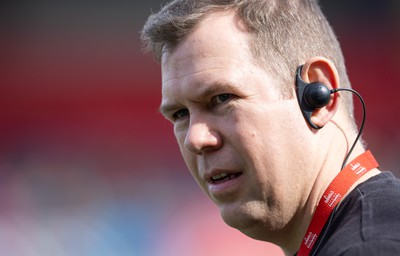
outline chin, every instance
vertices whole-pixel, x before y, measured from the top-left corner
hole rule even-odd
[[[256,209],[255,207],[242,206],[224,205],[226,206],[220,206],[220,213],[222,218],[227,225],[238,230],[248,236],[254,239],[261,240],[265,240],[264,236],[265,234],[266,224],[265,222],[266,218],[265,213],[267,212],[260,209]]]
[[[284,215],[271,211],[271,209],[266,209],[264,205],[260,203],[253,202],[242,205],[227,205],[219,207],[221,216],[225,223],[231,227],[238,230],[247,236],[254,239],[269,242],[274,242],[276,239],[276,234],[280,233],[285,226]]]

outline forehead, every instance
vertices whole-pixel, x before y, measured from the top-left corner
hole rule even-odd
[[[227,64],[242,63],[245,61],[253,60],[249,47],[249,42],[250,36],[241,20],[235,12],[230,11],[228,12],[218,12],[210,14],[199,23],[192,32],[185,37],[177,46],[164,49],[161,61],[163,84],[171,79],[178,78],[184,76],[178,71],[187,71],[189,68],[194,69],[198,72],[211,66],[214,68],[225,68]]]

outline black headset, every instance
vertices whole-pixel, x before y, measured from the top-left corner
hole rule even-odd
[[[316,82],[308,83],[304,81],[301,77],[301,70],[304,65],[300,65],[297,69],[295,79],[297,97],[300,109],[306,121],[312,128],[317,129],[321,129],[322,127],[315,125],[311,120],[311,116],[314,111],[321,108],[325,106],[329,103],[332,94],[341,91],[346,91],[354,93],[360,100],[363,108],[363,115],[362,122],[360,126],[358,134],[352,146],[346,156],[342,165],[342,169],[344,168],[348,159],[356,144],[360,137],[363,130],[366,117],[366,107],[363,99],[360,94],[356,91],[352,89],[346,88],[342,88],[330,89],[324,84],[320,82]]]

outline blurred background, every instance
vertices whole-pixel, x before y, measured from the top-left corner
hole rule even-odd
[[[184,165],[173,136],[172,126],[159,115],[157,110],[160,100],[160,69],[151,56],[142,54],[139,32],[149,14],[158,10],[165,1],[131,1],[39,0],[35,1],[9,1],[0,4],[0,204],[0,255],[17,256],[92,256],[131,255],[148,256],[190,256],[282,255],[279,249],[272,245],[255,241],[228,227],[221,220],[217,209],[202,193],[190,176]],[[400,2],[395,0],[367,1],[344,0],[330,1],[326,0],[321,3],[341,42],[353,87],[362,94],[367,104],[367,122],[364,135],[382,168],[400,176],[399,161],[400,139],[400,104],[396,96],[400,94],[399,74],[400,68]],[[360,117],[360,103],[355,99],[356,114]]]

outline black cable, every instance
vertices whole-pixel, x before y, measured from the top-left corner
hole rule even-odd
[[[363,111],[363,113],[362,122],[360,126],[359,131],[355,140],[352,146],[348,152],[342,164],[341,169],[342,170],[343,170],[347,163],[348,159],[360,137],[364,128],[364,126],[366,118],[366,106],[364,101],[360,94],[356,91],[352,89],[343,88],[339,88],[337,89],[332,89],[331,92],[333,93],[341,91],[348,91],[354,93],[359,99],[362,105]]]

